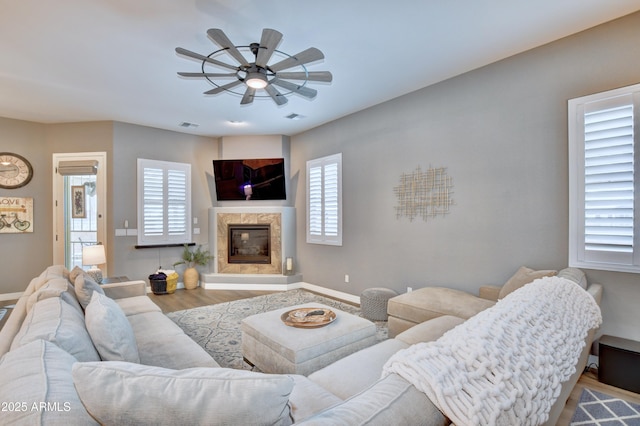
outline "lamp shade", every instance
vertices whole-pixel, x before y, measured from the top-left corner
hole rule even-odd
[[[104,246],[100,244],[97,245],[83,246],[82,257],[82,261],[83,265],[98,265],[106,263],[106,258]]]

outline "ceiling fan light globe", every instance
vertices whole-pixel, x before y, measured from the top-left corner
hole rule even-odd
[[[263,89],[269,84],[265,75],[258,72],[255,73],[249,73],[245,81],[246,85],[252,88],[257,89]]]

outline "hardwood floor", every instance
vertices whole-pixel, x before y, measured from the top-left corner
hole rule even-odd
[[[162,310],[165,313],[220,303],[254,297],[275,292],[271,291],[228,290],[206,290],[198,286],[197,288],[192,290],[178,289],[173,294],[157,295],[150,293],[148,295]]]
[[[272,291],[206,290],[199,287],[192,290],[179,289],[172,295],[155,295],[150,293],[149,297],[166,313],[202,306],[242,299],[273,293]],[[640,404],[640,394],[631,392],[598,382],[596,371],[590,371],[582,375],[574,388],[556,426],[568,426],[574,412],[583,389],[586,387],[612,396],[621,398],[633,403]],[[0,329],[12,311],[10,310],[0,323]],[[0,302],[0,306],[8,305],[16,301]]]

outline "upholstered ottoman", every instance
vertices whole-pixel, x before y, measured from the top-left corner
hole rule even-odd
[[[376,343],[376,326],[367,320],[322,304],[308,303],[254,315],[244,319],[241,324],[242,336],[242,349],[244,358],[264,373],[286,373],[307,375],[345,356]],[[315,307],[332,310],[336,315],[336,319],[328,325],[317,328],[298,328],[285,325],[281,319],[282,314],[291,310],[305,307]]]

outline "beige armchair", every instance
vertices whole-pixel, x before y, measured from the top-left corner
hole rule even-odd
[[[528,283],[542,277],[556,275],[557,271],[553,270],[541,270],[537,271],[523,266],[502,286],[486,285],[480,287],[478,296],[459,290],[441,287],[426,287],[391,298],[387,304],[389,337],[393,337],[415,325],[431,319],[445,315],[452,315],[464,319],[468,319],[479,312],[492,306],[500,299],[504,298],[508,294]],[[570,268],[561,271],[566,274],[578,275],[576,279],[584,279],[586,286],[586,280],[582,271]]]

